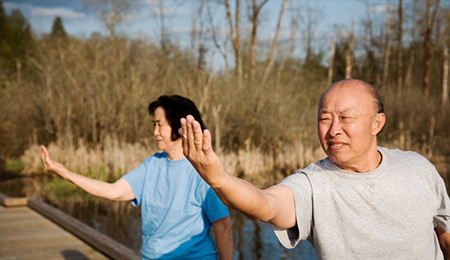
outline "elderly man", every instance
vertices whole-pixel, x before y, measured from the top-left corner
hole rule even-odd
[[[213,188],[224,203],[255,219],[272,223],[278,238],[285,247],[294,248],[301,239],[307,239],[313,244],[319,258],[326,259],[444,259],[439,243],[445,252],[450,230],[450,203],[443,180],[430,162],[416,153],[392,150],[377,146],[377,135],[383,127],[386,119],[381,98],[372,86],[360,80],[349,79],[335,83],[323,94],[318,107],[318,132],[321,145],[328,157],[297,172],[283,180],[280,184],[261,190],[243,180],[226,173],[220,161],[211,148],[211,133],[207,130],[202,132],[198,123],[190,116],[181,120],[184,153],[205,181]]]

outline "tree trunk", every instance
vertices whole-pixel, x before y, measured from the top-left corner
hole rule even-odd
[[[424,42],[425,52],[425,74],[423,84],[423,92],[425,96],[428,96],[430,92],[430,78],[431,72],[432,54],[433,50],[432,37],[433,26],[438,8],[439,8],[439,0],[434,1],[432,0],[427,0],[427,6],[426,29]],[[435,8],[433,12],[433,2],[435,3]]]
[[[403,66],[402,62],[403,56],[403,50],[402,33],[403,25],[402,27],[403,19],[403,15],[402,4],[403,0],[399,0],[398,9],[398,27],[397,38],[398,42],[397,49],[397,86],[398,94],[401,95],[403,87]]]
[[[354,47],[354,39],[353,32],[349,35],[348,44],[346,51],[345,52],[345,59],[346,63],[345,72],[345,78],[347,79],[352,77],[352,73],[353,63],[352,55]]]
[[[383,73],[382,88],[386,88],[388,84],[389,67],[390,51],[390,35],[391,31],[390,20],[390,11],[389,0],[386,0],[386,23],[385,42],[383,54],[384,56],[383,65]]]
[[[229,1],[225,0],[226,14],[230,29],[230,36],[235,54],[236,65],[235,69],[238,80],[238,85],[241,86],[242,80],[243,71],[242,68],[242,60],[240,46],[240,0],[236,0],[236,5],[235,22],[236,32],[234,32],[234,30]]]
[[[405,91],[407,91],[411,88],[412,80],[412,76],[413,66],[415,62],[416,48],[416,29],[418,26],[417,22],[412,28],[411,35],[412,35],[412,39],[409,48],[409,59],[407,63],[405,82],[404,87],[405,85]],[[414,0],[413,7],[414,13],[416,13],[417,9],[417,4],[418,0]]]
[[[281,25],[281,22],[283,15],[284,10],[287,0],[283,0],[278,20],[276,31],[273,41],[272,46],[271,52],[269,57],[268,62],[265,67],[262,79],[262,83],[266,83],[265,82],[273,65],[274,55],[276,49],[278,37]]]
[[[224,60],[225,66],[225,78],[228,79],[229,75],[229,65],[227,52],[223,50],[227,48],[226,47],[222,48],[218,41],[216,33],[217,30],[214,25],[213,19],[209,5],[207,9],[208,13],[208,17],[212,39],[214,43],[214,44],[222,56]]]
[[[442,106],[445,106],[448,102],[448,87],[449,89],[448,82],[448,78],[449,64],[448,51],[448,47],[445,46],[443,52],[443,73],[442,92]]]
[[[252,0],[252,11],[251,20],[252,26],[250,44],[250,62],[249,75],[250,79],[252,79],[255,73],[256,59],[256,36],[259,23],[259,21],[258,16],[262,7],[266,4],[268,0],[264,0],[259,6],[256,2],[256,0]]]
[[[334,66],[335,47],[335,33],[333,33],[332,40],[330,48],[330,55],[328,71],[328,84],[326,85],[330,86],[332,82]]]

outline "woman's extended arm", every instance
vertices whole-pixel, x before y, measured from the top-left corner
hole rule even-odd
[[[120,179],[114,183],[109,183],[89,178],[76,173],[70,171],[60,163],[50,159],[49,153],[45,147],[46,146],[41,146],[41,159],[45,166],[45,170],[53,172],[57,174],[63,178],[73,183],[92,195],[112,200],[121,201],[129,201],[135,198],[133,191],[131,187],[126,180]]]
[[[219,257],[220,260],[231,260],[233,257],[233,248],[232,227],[231,220],[229,216],[228,216],[214,222],[213,227],[215,231],[216,245]]]

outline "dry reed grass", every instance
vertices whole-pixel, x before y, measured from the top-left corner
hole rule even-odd
[[[61,163],[72,171],[98,179],[106,181],[112,181],[117,179],[137,166],[148,156],[152,155],[156,150],[151,151],[140,144],[133,144],[120,142],[109,138],[104,147],[97,146],[90,148],[81,142],[76,148],[74,145],[59,145],[53,142],[47,147],[52,159]],[[282,147],[275,155],[261,149],[248,147],[237,151],[219,155],[224,165],[225,169],[233,175],[241,177],[250,181],[258,187],[264,187],[278,182],[286,176],[292,173],[298,168],[306,166],[309,162],[314,162],[324,157],[324,155],[320,147],[307,147],[299,143]],[[27,149],[21,158],[24,162],[25,166],[22,173],[43,173],[43,165],[40,159],[40,149],[39,145],[34,144]]]
[[[81,141],[77,147],[73,145],[62,145],[54,143],[49,144],[47,148],[50,154],[52,160],[58,161],[72,171],[91,176],[99,179],[106,180],[116,179],[136,167],[148,156],[154,152],[143,145],[137,143],[131,144],[107,138],[103,147],[97,146],[89,147]],[[21,159],[26,163],[22,173],[34,173],[43,172],[43,165],[40,158],[40,146],[35,144],[26,150]]]
[[[236,152],[231,152],[220,156],[226,170],[236,176],[244,178],[260,188],[269,186],[279,182],[285,177],[291,174],[299,168],[304,167],[310,163],[315,162],[325,157],[325,155],[320,147],[308,147],[299,142],[284,146],[274,154],[272,154],[259,148],[248,148],[242,149]]]

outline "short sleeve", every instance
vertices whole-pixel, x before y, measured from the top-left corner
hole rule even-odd
[[[302,172],[298,171],[296,173],[284,179],[280,184],[288,187],[294,195],[296,214],[296,218],[297,222],[295,227],[285,229],[274,226],[274,231],[280,242],[283,246],[290,249],[295,247],[300,241],[307,239],[310,235],[312,227],[312,191],[308,176]]]
[[[203,209],[210,223],[214,223],[216,221],[225,217],[229,216],[229,212],[227,207],[218,197],[214,191],[209,185],[205,184],[207,188],[206,189],[206,196],[203,205]]]
[[[450,203],[448,194],[443,179],[439,176],[436,184],[437,200],[437,213],[434,219],[434,225],[436,226],[438,225],[447,232],[450,232]],[[437,172],[435,174],[439,175]]]
[[[134,206],[138,206],[141,204],[142,200],[143,189],[145,181],[145,179],[147,168],[148,161],[150,160],[150,156],[142,163],[137,167],[122,177],[124,179],[128,182],[132,189],[135,196],[135,199],[131,200],[131,202]]]

